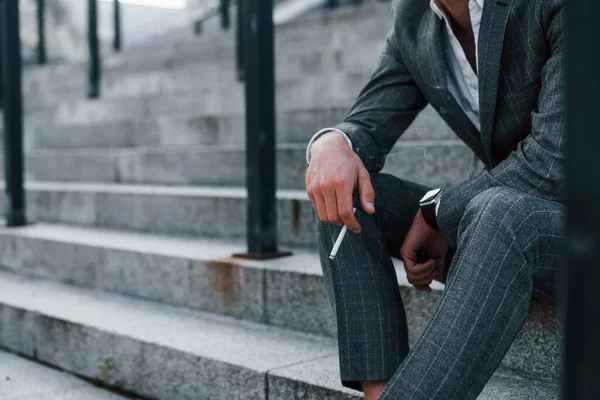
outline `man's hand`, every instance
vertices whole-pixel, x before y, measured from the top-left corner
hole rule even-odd
[[[446,257],[449,245],[447,241],[441,232],[429,226],[425,221],[419,209],[401,249],[401,257],[403,261],[409,282],[417,289],[422,291],[431,292],[430,284],[435,279],[443,279],[443,274],[445,270]],[[423,261],[422,253],[426,255]]]
[[[374,204],[375,194],[371,183],[370,176],[364,165],[356,153],[350,148],[342,135],[335,132],[330,132],[325,134],[312,144],[311,151],[311,158],[310,165],[307,171],[305,183],[308,195],[321,220],[330,222],[339,225],[345,225],[351,230],[358,233],[361,228],[353,212],[353,191],[358,189],[362,206],[365,212],[371,214],[375,212]]]

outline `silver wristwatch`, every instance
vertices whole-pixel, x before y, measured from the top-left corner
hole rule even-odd
[[[423,217],[428,225],[437,230],[438,229],[436,209],[441,199],[443,189],[439,188],[438,189],[434,189],[427,192],[420,201],[419,204]]]

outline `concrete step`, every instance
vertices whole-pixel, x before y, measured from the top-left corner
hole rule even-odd
[[[30,120],[26,123],[25,137],[27,149],[88,148],[189,146],[222,145],[231,145],[244,146],[246,141],[245,134],[245,115],[214,115],[209,114],[171,115],[166,114],[139,119],[134,119],[117,122],[99,122],[91,124],[60,125]],[[280,111],[277,115],[277,143],[298,143],[307,144],[313,134],[324,127],[334,126],[344,119],[347,113],[347,107]],[[403,139],[416,141],[425,140],[449,140],[456,139],[454,132],[449,128],[432,107],[427,107],[403,135]]]
[[[0,399],[5,400],[92,400],[123,400],[127,398],[104,390],[86,381],[64,372],[37,363],[4,351],[0,351]]]
[[[40,224],[24,228],[0,231],[0,265],[22,275],[52,279],[77,285],[116,292],[149,300],[181,306],[326,336],[335,336],[335,322],[323,283],[319,260],[315,251],[294,249],[294,256],[275,260],[257,262],[231,258],[232,254],[245,250],[245,243],[238,241],[186,238],[57,225]],[[530,316],[523,331],[502,364],[532,376],[557,377],[559,358],[554,307],[536,301],[532,303]],[[424,329],[438,302],[443,285],[433,284],[434,292],[429,295],[415,290],[408,284],[401,262],[395,260],[399,285],[407,311],[410,339],[413,344]]]
[[[246,234],[246,190],[242,188],[144,186],[140,185],[45,182],[28,182],[26,186],[28,220],[38,222],[65,223],[79,226],[98,227],[148,233],[236,240],[243,239]],[[279,243],[284,246],[316,248],[312,211],[312,207],[304,190],[279,190],[277,194],[278,200],[278,221]],[[5,199],[0,197],[0,208],[5,206]]]
[[[383,41],[392,24],[390,5],[380,5],[374,4],[356,8],[325,13],[278,26],[276,32],[276,56],[294,53],[302,53],[308,49],[318,48],[331,50],[343,49],[373,40]],[[121,54],[108,57],[103,64],[103,74],[108,77],[113,73],[136,72],[155,69],[168,69],[200,63],[234,58],[234,41],[232,31],[215,35],[208,35],[169,44],[168,46],[155,46],[128,50]],[[79,80],[85,83],[86,63],[68,64],[29,69],[24,76],[25,91],[45,86],[50,82],[73,81],[74,73],[80,75]]]
[[[235,84],[237,75],[234,59],[230,57],[222,60],[171,68],[161,68],[145,71],[138,70],[107,73],[101,83],[102,98],[131,97],[146,95],[162,95],[171,93],[197,93],[214,87],[229,87]],[[339,49],[310,46],[288,54],[278,54],[276,66],[276,79],[278,83],[297,82],[312,76],[327,75],[350,75],[355,79],[366,80],[375,67],[384,44],[384,37],[377,41],[362,44],[366,48],[360,53]],[[52,106],[63,101],[85,99],[87,88],[86,70],[73,71],[69,78],[49,78],[45,81],[24,80],[26,89],[24,100],[26,110],[30,111]]]
[[[56,103],[51,106],[35,110],[28,110],[28,114],[53,113],[55,123],[65,125],[95,124],[108,121],[119,122],[135,119],[149,118],[165,114],[177,114],[182,115],[199,114],[227,115],[244,113],[245,107],[244,86],[235,82],[228,83],[204,81],[197,78],[199,86],[196,91],[193,83],[182,81],[179,88],[172,87],[173,91],[161,92],[160,86],[155,87],[158,92],[129,97],[102,98],[94,100],[79,98]],[[312,110],[322,108],[348,108],[355,99],[367,80],[369,75],[340,73],[335,75],[317,75],[298,80],[279,83],[276,88],[276,109],[280,111],[299,110]]]
[[[190,146],[184,147],[149,148],[31,150],[26,155],[26,176],[31,180],[42,181],[101,182],[190,185],[245,186],[245,150],[239,146]],[[385,171],[410,180],[435,187],[456,184],[466,179],[481,168],[472,152],[459,140],[414,141],[406,140],[399,142],[386,159]],[[303,189],[306,169],[306,143],[296,144],[282,144],[277,146],[277,184],[280,189]]]
[[[98,367],[109,357],[112,361],[107,380],[116,386],[151,398],[178,399],[288,399],[293,398],[314,399],[358,399],[358,393],[339,387],[335,345],[334,340],[249,322],[241,321],[134,299],[127,297],[4,273],[0,273],[0,316],[5,323],[0,326],[0,343],[6,348],[91,378],[98,378]],[[480,399],[518,398],[523,399],[558,399],[556,384],[549,382],[538,382],[497,373]]]
[[[58,148],[100,148],[133,147],[197,146],[212,145],[245,145],[245,115],[238,114],[226,115],[197,114],[187,115],[167,115],[116,122],[109,122],[75,125],[29,124],[25,133],[29,148],[47,149]],[[307,143],[312,135],[323,127],[333,126],[342,121],[347,112],[347,108],[332,108],[328,109],[300,110],[280,111],[277,116],[279,128],[277,135],[277,143]],[[439,138],[452,139],[456,137],[434,112],[420,118],[421,129],[418,133],[423,133],[425,137],[419,137],[416,132],[409,131],[415,140],[426,138]],[[427,117],[438,120],[426,121]]]
[[[167,115],[113,122],[101,122],[92,124],[62,125],[30,123],[26,129],[28,149],[148,147],[222,145],[245,146],[245,115],[240,114],[224,115],[205,114]],[[278,113],[277,118],[280,127],[277,136],[278,143],[307,143],[312,135],[325,126],[332,126],[342,121],[347,112],[347,108],[331,108],[329,109],[299,110],[282,111]],[[440,123],[440,129],[433,130],[430,134],[449,139],[455,138],[454,134]],[[433,118],[438,117],[434,113]]]
[[[0,344],[9,349],[90,378],[100,378],[99,367],[108,359],[112,360],[106,379],[113,385],[149,398],[176,400],[183,399],[265,399],[270,388],[269,375],[275,370],[335,354],[335,346],[332,340],[191,311],[58,284],[21,278],[7,274],[0,274],[0,317],[4,323],[0,328]],[[280,383],[294,385],[292,380]]]

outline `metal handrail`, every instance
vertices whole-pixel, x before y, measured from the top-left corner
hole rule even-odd
[[[230,0],[220,0],[219,4],[204,11],[201,16],[194,21],[194,32],[197,36],[202,33],[202,27],[204,23],[216,16],[221,15],[221,26],[223,30],[229,29],[230,25]]]
[[[42,65],[46,64],[47,60],[46,52],[45,39],[45,0],[38,0],[37,15],[38,42],[37,50],[37,54],[38,64]]]
[[[88,77],[88,97],[92,99],[100,97],[100,81],[101,75],[100,64],[100,58],[98,32],[97,0],[88,0],[88,36],[89,54]]]
[[[2,85],[4,120],[4,131],[5,139],[4,148],[6,192],[6,225],[11,226],[21,226],[27,224],[25,194],[23,182],[24,176],[23,125],[22,74],[21,44],[20,39],[19,0],[0,0],[0,32],[2,75],[1,79]]]

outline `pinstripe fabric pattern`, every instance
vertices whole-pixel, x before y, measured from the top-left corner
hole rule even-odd
[[[528,314],[528,305],[533,294],[540,293],[542,298],[555,299],[554,285],[563,235],[561,231],[563,208],[558,203],[538,198],[513,189],[494,187],[478,194],[469,203],[459,225],[458,247],[449,271],[448,281],[438,308],[420,339],[397,371],[380,399],[475,399],[495,370],[525,322]]]
[[[357,390],[359,380],[381,380],[390,378],[408,353],[408,335],[406,318],[391,257],[399,258],[399,251],[417,210],[419,200],[429,188],[401,180],[388,174],[376,173],[370,177],[376,194],[375,206],[378,211],[374,217],[363,213],[358,197],[354,199],[357,218],[362,228],[361,234],[347,233],[334,261],[330,260],[328,256],[341,228],[335,225],[318,221],[318,216],[314,213],[318,228],[320,257],[327,289],[336,315],[342,383]]]
[[[340,228],[322,222],[318,225],[322,264],[330,298],[336,312],[342,383],[355,389],[359,380],[392,379],[381,399],[476,399],[525,322],[531,295],[554,301],[554,275],[562,242],[565,128],[564,71],[564,0],[517,0],[487,1],[484,6],[479,42],[481,133],[472,124],[448,91],[441,39],[442,23],[423,0],[401,0],[394,2],[395,23],[377,69],[351,109],[345,121],[336,127],[349,135],[356,152],[372,175],[376,193],[376,217],[357,212],[364,232],[348,236],[333,263],[326,256]],[[439,227],[456,250],[440,305],[415,347],[407,354],[405,316],[390,258],[400,246],[416,210],[418,198],[427,189],[378,172],[398,138],[429,101],[447,123],[487,166],[486,170],[458,186],[446,188],[438,215]]]

